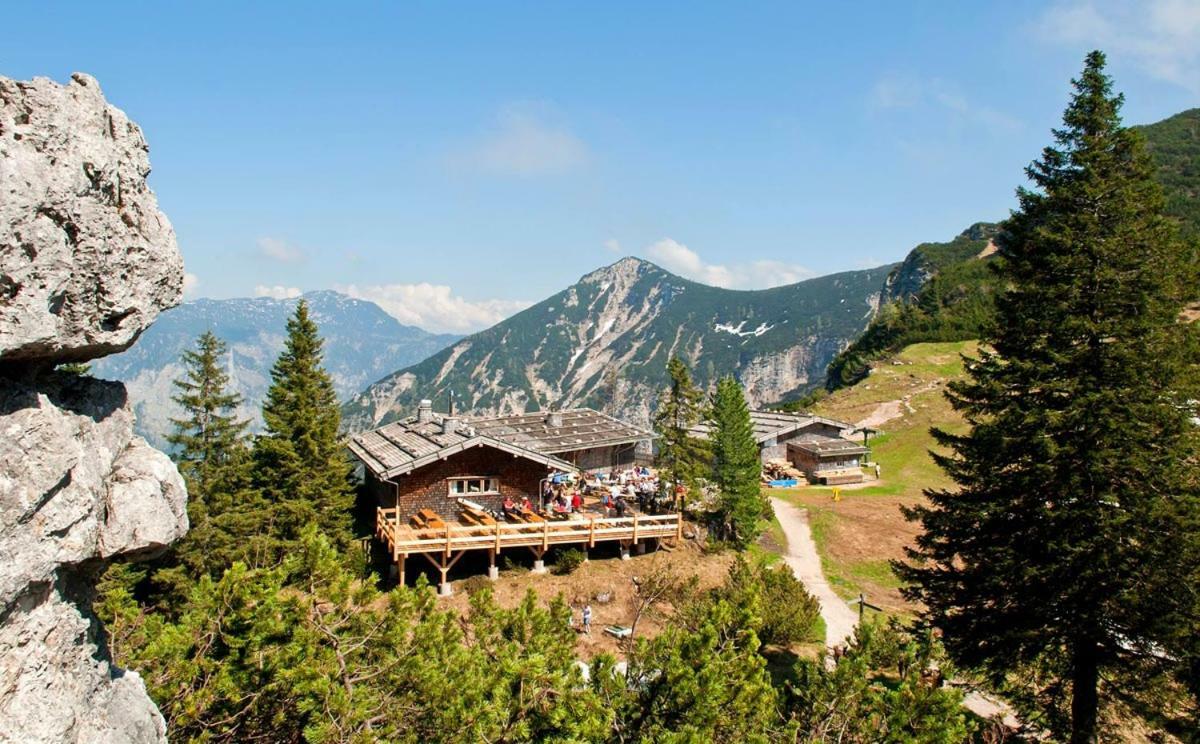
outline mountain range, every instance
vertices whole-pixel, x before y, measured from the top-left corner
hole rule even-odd
[[[130,350],[92,362],[92,375],[125,382],[137,416],[137,431],[156,447],[165,447],[165,437],[180,409],[170,398],[175,392],[172,382],[182,374],[181,353],[193,347],[198,336],[208,329],[227,342],[229,348],[225,366],[234,390],[244,398],[240,414],[251,421],[255,430],[261,425],[260,406],[270,382],[270,370],[284,344],[286,322],[300,299],[243,298],[235,299],[197,299],[163,313]],[[418,328],[401,324],[373,303],[352,298],[333,291],[314,291],[303,295],[325,341],[325,363],[340,397],[345,400],[382,375],[420,360],[458,340],[461,336],[432,334]]]
[[[666,382],[666,362],[673,353],[685,358],[702,387],[724,374],[737,374],[754,406],[793,400],[822,385],[832,388],[860,378],[875,358],[917,341],[946,341],[976,338],[990,314],[994,285],[987,267],[998,225],[980,221],[949,241],[918,244],[899,264],[837,274],[765,290],[736,291],[699,284],[632,256],[587,274],[570,287],[492,327],[466,337],[432,334],[399,323],[376,305],[328,291],[305,294],[326,341],[326,362],[342,399],[345,429],[358,432],[408,414],[425,397],[444,410],[453,394],[459,408],[482,415],[588,405],[645,425]],[[94,374],[127,382],[144,436],[160,446],[174,412],[171,381],[180,374],[179,354],[209,327],[231,344],[228,365],[236,389],[246,399],[244,414],[258,424],[258,409],[269,382],[269,370],[283,343],[284,326],[296,300],[256,299],[196,300],[164,314],[131,350],[93,363]],[[1141,128],[1166,196],[1168,212],[1179,221],[1185,234],[1200,235],[1200,109],[1194,109]]]
[[[418,364],[400,370],[375,383],[343,406],[344,425],[351,431],[367,429],[409,413],[421,398],[433,398],[444,408],[452,393],[462,408],[482,415],[588,405],[645,425],[665,382],[666,361],[674,354],[688,360],[701,386],[714,382],[719,375],[737,374],[754,405],[772,402],[821,382],[830,359],[862,332],[876,312],[885,281],[894,266],[835,274],[770,289],[743,292],[694,283],[639,258],[627,258],[588,274],[572,286],[486,330],[467,337]]]

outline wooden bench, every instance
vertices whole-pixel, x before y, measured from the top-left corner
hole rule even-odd
[[[492,526],[496,524],[496,520],[489,514],[483,511],[474,509],[467,507],[463,507],[460,513],[460,518],[469,524],[475,526]]]
[[[413,515],[410,519],[411,524],[418,529],[441,530],[445,530],[445,523],[441,516],[427,508],[423,508]]]

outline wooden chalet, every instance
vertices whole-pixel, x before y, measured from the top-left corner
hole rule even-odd
[[[489,577],[497,578],[496,558],[504,548],[528,547],[535,556],[535,571],[543,570],[542,556],[553,545],[573,544],[587,549],[602,541],[620,541],[623,557],[630,547],[665,538],[679,538],[682,529],[679,515],[631,515],[620,518],[607,517],[596,505],[559,520],[534,511],[509,520],[500,515],[506,495],[518,503],[526,496],[537,506],[544,482],[556,473],[577,472],[577,462],[619,461],[631,439],[643,440],[651,435],[594,411],[566,411],[553,415],[533,414],[470,421],[434,412],[429,401],[422,401],[416,416],[352,437],[347,447],[364,466],[366,483],[376,505],[376,535],[395,561],[402,583],[408,555],[422,554],[441,572],[440,592],[450,593],[447,572],[467,550],[487,550],[489,557]]]
[[[762,461],[789,459],[789,443],[824,438],[838,438],[853,430],[853,425],[812,414],[795,414],[769,411],[751,410],[750,416]],[[703,422],[691,428],[693,435],[705,438],[709,437],[710,427],[709,422]]]
[[[861,467],[865,457],[869,455],[870,450],[862,444],[841,438],[817,437],[809,439],[787,443],[788,460],[805,474],[813,482],[835,485],[862,482],[864,479]]]

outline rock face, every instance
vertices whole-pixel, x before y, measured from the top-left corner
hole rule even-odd
[[[53,370],[58,363],[90,359],[128,347],[161,310],[180,302],[183,268],[171,228],[145,181],[149,168],[145,141],[136,125],[105,102],[96,80],[78,74],[64,87],[46,79],[24,82],[0,79],[0,742],[165,742],[165,724],[137,675],[111,665],[101,628],[91,612],[92,586],[110,558],[151,556],[187,531],[186,491],[173,463],[133,434],[133,417],[123,385]]]
[[[0,354],[6,360],[84,360],[123,350],[152,322],[160,310],[178,304],[183,268],[172,229],[145,180],[150,171],[147,146],[140,129],[119,110],[107,104],[95,79],[77,73],[65,87],[45,78],[23,83],[0,77],[0,230],[0,265]]]

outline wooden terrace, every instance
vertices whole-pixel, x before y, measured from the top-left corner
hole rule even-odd
[[[405,562],[409,555],[422,554],[440,571],[442,592],[448,592],[447,573],[468,550],[486,550],[489,554],[489,576],[496,576],[496,558],[505,548],[529,548],[533,553],[539,569],[546,550],[555,545],[579,545],[590,549],[600,542],[620,541],[624,548],[648,539],[682,538],[682,520],[679,514],[646,515],[638,514],[622,517],[609,517],[591,514],[573,519],[551,519],[532,514],[526,522],[504,522],[490,519],[492,523],[467,524],[417,517],[413,524],[396,508],[377,507],[376,536],[389,549],[398,569],[400,583],[405,581]]]

